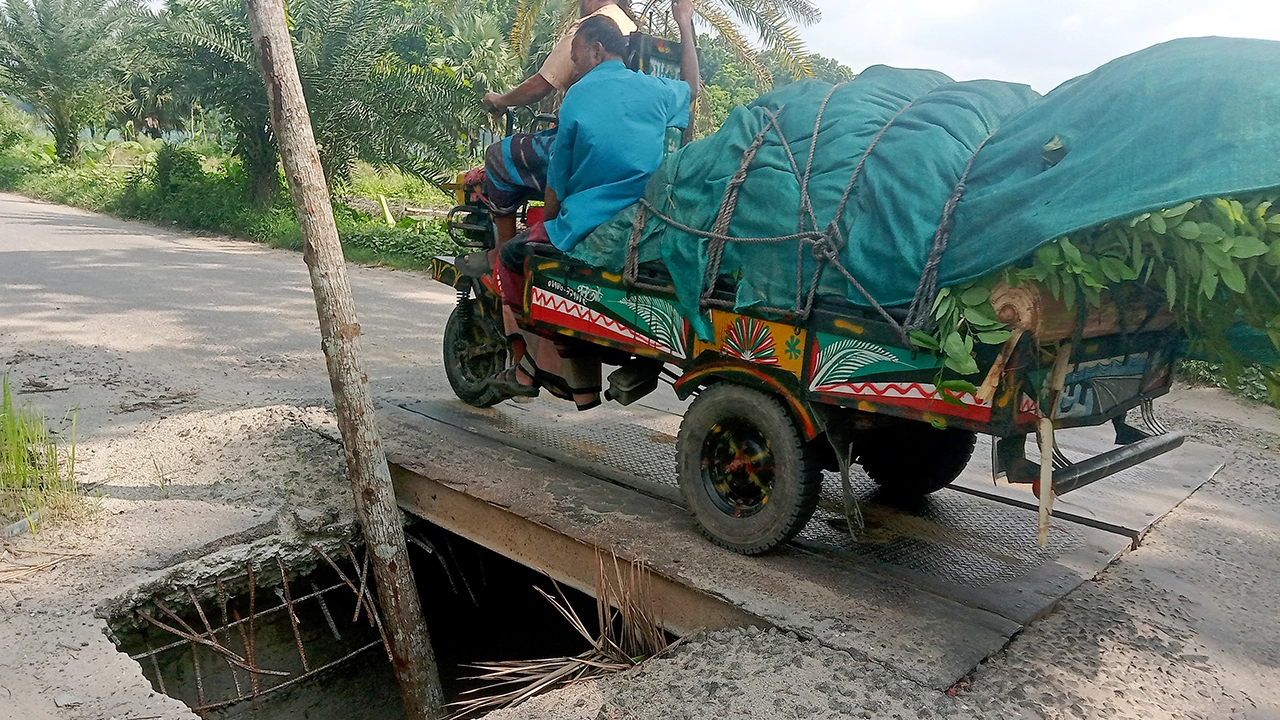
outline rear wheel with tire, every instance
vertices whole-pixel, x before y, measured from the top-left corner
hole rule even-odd
[[[774,396],[757,390],[721,382],[702,391],[683,417],[677,445],[677,465],[682,494],[701,531],[712,541],[731,550],[750,555],[763,553],[792,538],[802,529],[816,508],[822,480],[819,455],[812,443],[807,444],[784,406]]]
[[[487,385],[485,379],[504,369],[507,357],[507,343],[498,328],[489,320],[481,315],[474,299],[468,299],[456,306],[446,322],[443,344],[443,359],[448,380],[457,397],[468,404],[478,407],[489,407],[506,399],[505,395]]]
[[[921,498],[946,486],[956,479],[968,464],[975,446],[976,434],[970,431],[952,428],[939,429],[922,422],[907,422],[870,432],[865,436],[859,456],[859,461],[865,471],[880,487],[881,495],[887,499],[905,501]]]

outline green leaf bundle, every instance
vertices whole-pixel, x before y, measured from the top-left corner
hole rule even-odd
[[[1105,290],[1115,297],[1121,287],[1139,285],[1161,294],[1189,339],[1194,353],[1221,365],[1230,379],[1258,362],[1241,354],[1227,338],[1230,331],[1242,324],[1267,335],[1275,349],[1280,352],[1280,191],[1236,198],[1205,198],[1110,222],[1064,236],[1042,246],[1024,260],[981,279],[941,290],[932,310],[937,329],[931,337],[918,332],[913,338],[919,347],[944,353],[947,368],[961,375],[973,375],[978,369],[971,355],[975,342],[999,346],[1011,337],[1007,328],[997,319],[988,300],[991,289],[1001,281],[1013,286],[1029,282],[1072,309],[1082,302],[1097,307],[1103,302]],[[1280,366],[1262,368],[1274,404],[1280,405]]]

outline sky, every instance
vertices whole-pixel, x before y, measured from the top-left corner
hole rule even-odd
[[[839,60],[858,72],[872,64],[940,70],[958,81],[985,78],[1025,83],[1043,94],[1067,79],[1086,73],[1115,58],[1173,38],[1215,35],[1280,40],[1280,0],[878,0],[815,0],[823,12],[821,23],[801,30],[810,50]]]

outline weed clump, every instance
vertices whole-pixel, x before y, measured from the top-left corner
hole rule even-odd
[[[67,445],[60,447],[49,430],[44,415],[15,406],[7,377],[0,380],[0,526],[26,518],[33,521],[37,518],[65,513],[75,508],[79,500],[75,475],[74,417],[71,424],[71,438]]]

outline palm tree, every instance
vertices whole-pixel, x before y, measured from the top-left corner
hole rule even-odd
[[[58,160],[66,165],[78,162],[80,153],[79,135],[83,128],[105,117],[109,108],[119,103],[123,93],[118,72],[124,58],[124,45],[121,40],[123,22],[135,8],[133,0],[5,0],[0,6],[0,91],[20,99],[32,106],[53,136]]]
[[[436,63],[449,66],[473,89],[477,98],[490,91],[500,91],[508,88],[522,80],[522,66],[509,44],[507,29],[508,19],[496,11],[476,7],[472,4],[462,6],[441,3],[430,9],[435,24],[439,26],[441,33],[429,43]]]
[[[774,57],[784,71],[796,78],[814,76],[806,48],[797,27],[811,25],[821,20],[821,11],[813,0],[693,0],[696,15],[732,48],[737,59],[752,71],[759,90],[766,91],[772,87],[772,75],[765,62],[764,55]],[[519,56],[528,56],[536,25],[546,13],[558,19],[558,25],[565,25],[575,17],[576,3],[559,0],[519,0],[511,35],[513,47]],[[653,34],[672,35],[674,30],[669,0],[638,0],[630,3],[642,29]],[[757,36],[759,47],[753,44],[744,33],[744,28]]]
[[[821,20],[821,11],[812,0],[694,0],[695,11],[730,47],[739,61],[749,68],[755,77],[758,89],[763,92],[772,88],[773,76],[767,66],[764,55],[772,56],[786,72],[796,79],[813,76],[813,70],[808,59],[809,53],[799,34],[798,26],[809,26]],[[648,27],[661,26],[664,34],[670,32],[665,26],[670,20],[670,0],[648,0],[640,14]],[[743,33],[742,27],[750,28],[759,39],[760,49],[753,45]]]
[[[331,181],[345,179],[358,159],[380,167],[392,167],[428,180],[441,181],[460,161],[462,129],[480,123],[483,115],[452,67],[410,63],[396,51],[398,43],[423,34],[423,18],[388,0],[290,0],[287,4],[294,37],[295,53],[326,175]],[[278,196],[277,151],[271,130],[267,100],[240,0],[174,0],[162,21],[168,46],[169,69],[181,94],[190,101],[222,110],[238,135],[233,153],[241,159],[259,202],[267,202]]]

